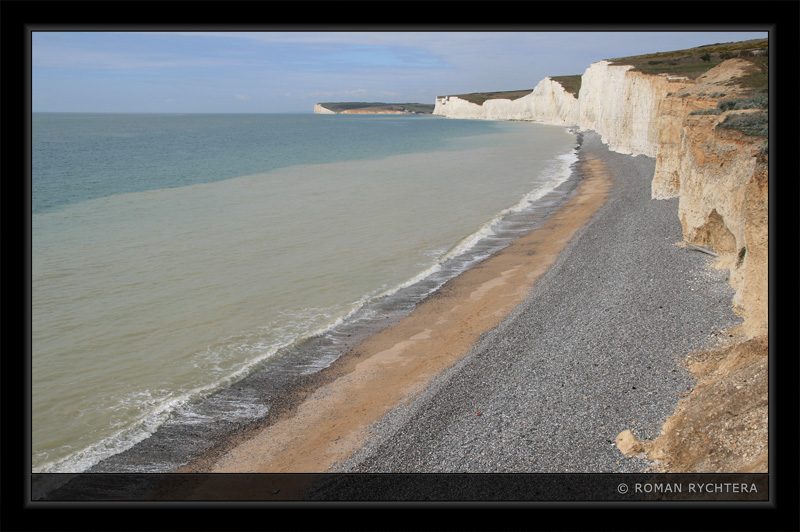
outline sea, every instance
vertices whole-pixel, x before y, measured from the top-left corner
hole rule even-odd
[[[31,127],[31,465],[33,473],[78,473],[90,471],[171,471],[208,447],[211,436],[265,417],[291,381],[321,371],[365,337],[406,314],[449,279],[470,268],[530,229],[543,203],[569,176],[577,157],[577,134],[566,127],[514,121],[459,120],[429,115],[202,114],[99,114],[33,113]]]

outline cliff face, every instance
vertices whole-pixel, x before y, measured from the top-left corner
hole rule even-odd
[[[314,113],[317,114],[336,114],[335,112],[328,109],[321,105],[321,104],[317,103],[314,107]]]
[[[686,243],[711,247],[718,256],[717,267],[729,270],[729,281],[736,292],[732,303],[734,312],[743,318],[741,332],[750,339],[689,356],[688,367],[697,379],[697,386],[681,400],[655,440],[644,442],[645,455],[663,472],[768,472],[767,428],[768,424],[768,163],[765,155],[758,155],[766,139],[721,126],[732,110],[717,114],[691,114],[717,108],[718,102],[743,96],[747,91],[740,89],[734,80],[748,73],[753,63],[739,59],[728,59],[693,81],[639,73],[626,66],[616,66],[603,62],[591,66],[583,76],[579,96],[581,129],[595,129],[613,151],[655,157],[656,166],[651,186],[652,199],[679,198],[678,214]]]
[[[679,198],[679,215],[686,242],[711,247],[718,254],[720,267],[730,269],[730,281],[735,290],[734,311],[744,319],[743,332],[751,337],[766,334],[768,322],[768,231],[767,227],[768,207],[767,165],[765,158],[754,156],[765,142],[763,137],[748,136],[738,131],[718,127],[731,111],[718,115],[691,115],[692,111],[714,108],[721,99],[735,98],[743,92],[730,81],[748,72],[751,64],[743,59],[729,59],[695,80],[632,71],[632,67],[603,61],[591,65],[583,74],[578,99],[574,98],[557,83],[547,78],[538,84],[531,94],[516,100],[489,100],[478,106],[455,97],[437,98],[434,114],[454,118],[530,120],[550,124],[578,125],[580,129],[596,131],[612,151],[656,158],[656,168],[651,187],[653,199]]]
[[[354,109],[348,109],[350,110],[345,110],[336,114],[408,114],[407,112],[403,111],[382,110],[378,111],[374,110]]]
[[[365,102],[334,102],[332,103],[315,103],[314,110],[314,114],[347,114],[390,115],[425,114],[431,114],[434,108],[432,104],[408,103],[387,103],[373,102],[369,103]]]
[[[768,156],[764,149],[767,138],[722,126],[731,114],[762,113],[758,110],[721,111],[717,103],[749,95],[735,80],[752,72],[753,62],[736,58],[724,61],[695,80],[642,73],[625,66],[604,61],[591,65],[582,76],[579,95],[574,104],[543,81],[531,94],[513,102],[488,100],[481,106],[451,98],[438,98],[434,114],[459,118],[524,119],[554,124],[577,124],[581,130],[595,130],[612,151],[656,158],[655,172],[650,186],[653,200],[678,198],[678,215],[686,243],[710,247],[718,257],[716,267],[729,272],[729,281],[736,292],[732,302],[734,312],[744,319],[740,331],[748,338],[687,356],[688,367],[698,381],[694,389],[679,402],[675,412],[662,427],[662,434],[653,441],[640,442],[648,459],[655,461],[656,471],[680,473],[703,472],[768,472]]]
[[[578,100],[558,83],[548,78],[541,80],[529,95],[514,100],[506,99],[491,99],[480,105],[469,102],[455,96],[448,96],[437,98],[433,114],[453,118],[504,120],[531,120],[544,123],[562,125],[578,125]]]
[[[666,98],[662,104],[661,135],[652,192],[654,198],[679,197],[679,215],[686,240],[691,243],[710,246],[720,255],[720,266],[730,269],[730,281],[736,292],[733,303],[735,312],[744,318],[743,330],[748,336],[767,334],[768,320],[768,164],[766,158],[757,154],[766,139],[747,135],[735,129],[727,129],[720,126],[731,113],[746,113],[750,111],[728,111],[718,115],[690,115],[692,111],[714,108],[720,99],[730,99],[741,95],[741,90],[729,82],[747,72],[749,64],[746,60],[732,59],[721,64],[696,80],[696,84]]]
[[[596,131],[611,150],[621,153],[636,155],[642,154],[651,157],[656,157],[659,145],[660,118],[664,99],[668,93],[682,88],[685,84],[682,80],[673,80],[665,76],[650,76],[631,71],[632,67],[611,65],[608,61],[601,61],[590,66],[583,75],[579,98],[580,128]]]
[[[437,97],[433,114],[450,118],[465,119],[479,119],[484,118],[484,112],[483,105],[478,105],[467,101],[455,96],[446,96],[442,97]],[[499,100],[503,102],[511,100]]]
[[[549,124],[564,125],[577,125],[579,120],[579,100],[566,91],[559,83],[545,77],[534,89],[530,96],[528,96],[531,119]]]
[[[679,198],[679,216],[686,242],[711,247],[720,257],[719,266],[730,270],[730,281],[736,292],[733,303],[734,311],[744,319],[743,332],[752,337],[766,334],[768,323],[768,245],[767,214],[768,210],[767,161],[754,156],[766,140],[719,126],[732,111],[717,115],[691,115],[692,111],[715,108],[719,100],[739,97],[744,92],[731,81],[748,72],[751,62],[730,58],[694,81],[632,72],[630,66],[616,66],[604,61],[592,65],[584,73],[579,97],[580,128],[597,131],[613,151],[635,155],[642,154],[656,159],[656,168],[651,187],[653,199]]]
[[[315,114],[409,114],[405,111],[383,110],[355,109],[348,109],[338,112],[329,110],[320,104],[315,104],[314,111]]]

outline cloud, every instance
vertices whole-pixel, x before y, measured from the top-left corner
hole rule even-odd
[[[205,58],[179,57],[168,54],[142,54],[134,52],[88,50],[79,46],[33,46],[32,51],[32,58],[34,66],[64,69],[134,70],[149,69],[168,69],[187,66],[204,68],[225,65],[225,61]]]
[[[111,98],[122,106],[149,110],[144,102],[163,101],[169,95],[181,94],[180,103],[208,110],[196,102],[214,101],[219,111],[308,109],[308,101],[433,101],[436,95],[483,91],[530,89],[546,76],[580,74],[594,61],[649,52],[653,48],[666,50],[763,36],[743,33],[496,31],[400,31],[129,32],[34,32],[32,40],[32,93],[34,109],[51,109],[57,99],[61,107],[89,111]]]
[[[367,90],[362,88],[362,89],[347,90],[331,91],[316,91],[309,94],[308,96],[315,97],[323,96],[327,97],[354,96],[359,96],[367,94]]]

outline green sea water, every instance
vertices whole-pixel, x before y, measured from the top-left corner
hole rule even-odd
[[[346,323],[362,308],[439,272],[447,260],[473,252],[490,239],[508,214],[529,207],[568,176],[576,138],[566,128],[528,123],[456,120],[427,116],[268,115],[120,115],[34,114],[32,125],[32,353],[32,471],[37,472],[79,472],[151,435],[182,406],[201,399],[268,365],[270,358],[303,340]],[[241,403],[232,415],[253,417],[265,414],[263,405]]]

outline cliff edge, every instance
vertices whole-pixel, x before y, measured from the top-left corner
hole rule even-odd
[[[653,200],[679,198],[678,216],[685,239],[680,245],[715,256],[717,269],[726,270],[735,294],[731,304],[743,323],[729,333],[719,347],[687,356],[687,367],[698,380],[693,392],[679,402],[675,414],[666,421],[661,437],[638,445],[662,472],[767,472],[768,356],[768,102],[766,87],[767,40],[719,45],[594,63],[582,74],[577,98],[552,78],[544,78],[531,93],[514,99],[494,98],[477,105],[457,96],[439,96],[433,114],[453,118],[528,120],[549,124],[575,125],[581,130],[594,130],[614,152],[655,158],[656,165],[650,193]]]
[[[314,114],[378,114],[382,115],[421,114],[431,114],[434,109],[434,105],[417,103],[401,103],[397,104],[377,102],[336,102],[332,103],[318,103],[314,105]]]
[[[517,90],[505,97],[502,93],[479,104],[463,95],[437,97],[433,114],[444,117],[455,118],[502,120],[528,120],[557,125],[577,125],[579,116],[578,99],[553,78],[548,77],[540,81],[533,90],[521,96]]]

